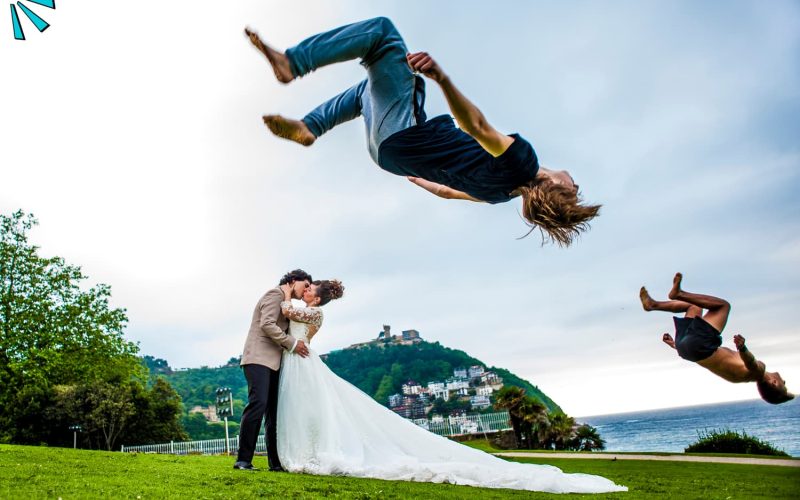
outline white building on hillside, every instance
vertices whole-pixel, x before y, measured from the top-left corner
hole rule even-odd
[[[216,409],[211,407],[194,406],[188,413],[202,413],[208,422],[220,422],[220,420],[216,413]]]
[[[403,396],[400,394],[391,394],[388,399],[390,409],[399,406],[403,404]]]
[[[449,399],[449,392],[444,383],[440,382],[429,382],[427,387],[429,396],[432,399],[440,398],[446,401]]]
[[[473,409],[482,409],[491,406],[490,400],[488,396],[480,395],[475,395],[470,398],[470,404]]]
[[[402,385],[402,390],[403,394],[408,395],[416,395],[420,393],[422,389],[420,385],[413,381],[409,380],[407,383]]]
[[[477,395],[486,396],[490,396],[494,391],[494,389],[490,386],[478,386],[476,389],[476,393]]]
[[[447,390],[454,391],[458,391],[462,389],[469,389],[469,382],[465,379],[452,378],[447,380],[446,385]]]

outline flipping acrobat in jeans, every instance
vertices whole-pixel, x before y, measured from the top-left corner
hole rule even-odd
[[[244,30],[251,42],[269,61],[278,81],[288,83],[323,66],[359,58],[367,73],[367,78],[317,107],[300,121],[273,114],[263,116],[264,122],[275,135],[309,147],[321,136],[341,123],[363,116],[366,128],[369,153],[376,164],[388,172],[406,177],[413,183],[442,198],[501,203],[516,197],[522,197],[522,214],[532,231],[537,227],[545,238],[567,247],[599,212],[600,205],[582,205],[576,182],[567,171],[549,169],[541,166],[531,144],[517,133],[505,134],[496,130],[477,107],[460,92],[438,64],[425,52],[409,53],[401,36],[389,18],[380,17],[337,28],[311,37],[282,53],[270,47],[251,29]],[[448,114],[427,119],[424,109],[425,83],[415,72],[419,72],[439,85],[460,128],[456,127]]]

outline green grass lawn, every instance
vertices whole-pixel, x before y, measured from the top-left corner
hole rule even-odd
[[[0,445],[0,499],[81,498],[111,497],[116,498],[278,498],[432,498],[475,499],[554,498],[554,495],[506,490],[482,489],[460,486],[281,473],[236,471],[232,469],[233,458],[221,456],[179,456],[90,451],[55,448]],[[595,498],[637,498],[714,499],[797,498],[800,487],[800,469],[785,467],[671,462],[550,459],[521,459],[525,463],[548,463],[568,472],[598,473],[630,488],[630,492],[601,495],[580,495]],[[266,459],[258,456],[256,464],[265,465]]]

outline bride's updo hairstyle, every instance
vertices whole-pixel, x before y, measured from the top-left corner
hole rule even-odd
[[[312,283],[316,286],[316,294],[320,299],[319,306],[323,306],[332,300],[342,298],[344,291],[344,287],[339,280],[319,280]]]

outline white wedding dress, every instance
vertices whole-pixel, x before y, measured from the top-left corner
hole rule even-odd
[[[596,493],[628,490],[603,477],[584,474],[567,474],[552,466],[509,462],[434,434],[397,415],[331,371],[314,351],[306,358],[286,352],[283,357],[280,377],[277,424],[277,439],[278,453],[283,467],[290,472],[455,484],[492,488],[506,488],[561,493]],[[320,308],[296,308],[284,301],[284,314],[291,319],[289,329],[291,335],[307,344],[323,322]]]

